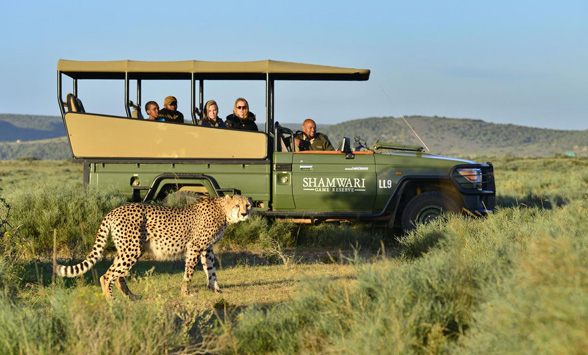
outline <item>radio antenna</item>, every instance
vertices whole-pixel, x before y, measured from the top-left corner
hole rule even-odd
[[[427,152],[430,152],[430,150],[418,134],[412,127],[406,119],[404,115],[400,114],[400,116],[404,121],[413,133],[421,143],[423,145]],[[379,85],[381,90],[389,101],[392,102],[392,101],[385,91],[381,85]]]

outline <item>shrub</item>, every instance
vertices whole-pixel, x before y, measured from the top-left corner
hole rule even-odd
[[[23,279],[24,269],[21,265],[15,263],[10,259],[2,255],[0,258],[0,293],[6,297],[11,298],[15,296],[20,288]]]
[[[107,191],[87,190],[56,184],[23,190],[19,190],[11,195],[12,201],[11,222],[17,232],[25,241],[22,252],[33,258],[51,255],[53,248],[53,231],[57,229],[57,243],[60,248],[60,254],[64,254],[72,257],[76,254],[87,252],[93,244],[98,227],[105,214],[111,210],[123,204],[126,200],[123,196],[113,194]]]

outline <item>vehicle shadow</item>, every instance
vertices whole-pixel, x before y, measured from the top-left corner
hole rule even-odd
[[[545,195],[541,196],[531,193],[529,193],[522,197],[518,196],[500,195],[496,197],[496,206],[501,208],[524,207],[533,207],[550,210],[557,207],[561,207],[566,205],[570,202],[566,198],[556,195]]]

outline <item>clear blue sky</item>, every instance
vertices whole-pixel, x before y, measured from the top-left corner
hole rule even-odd
[[[280,122],[297,122],[309,117],[330,124],[357,118],[379,116],[424,115],[482,119],[491,122],[559,129],[588,129],[588,1],[395,1],[369,0],[353,2],[305,0],[293,1],[63,1],[58,2],[5,0],[0,4],[2,44],[0,48],[0,113],[59,115],[56,94],[56,67],[58,59],[87,60],[183,60],[240,61],[269,59],[368,69],[373,72],[368,82],[321,83],[278,83],[276,117]],[[264,117],[263,83],[222,82],[206,86],[205,99],[214,98],[220,103],[220,115],[228,115],[235,96],[250,98],[251,110]],[[96,84],[80,84],[80,95],[89,111],[123,114],[123,88],[120,83]],[[161,104],[167,93],[178,96],[180,110],[189,114],[189,86],[170,83],[144,84],[143,102],[153,98]]]

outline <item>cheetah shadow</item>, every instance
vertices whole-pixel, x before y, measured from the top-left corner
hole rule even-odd
[[[140,277],[152,273],[156,275],[171,275],[181,277],[185,269],[185,260],[157,261],[148,255],[144,255],[133,267],[130,272],[131,278]],[[215,269],[220,270],[243,266],[252,267],[283,264],[281,262],[255,253],[243,252],[217,252],[215,256]],[[53,267],[50,261],[33,260],[33,261],[23,264],[24,270],[23,284],[28,285],[38,284],[47,287],[51,286],[53,277]],[[75,278],[68,278],[54,277],[66,287],[73,287],[81,282],[87,284],[99,285],[99,277],[103,275],[113,263],[114,255],[108,255],[97,263],[87,273]],[[310,264],[318,262],[340,262],[340,255],[337,254],[333,259],[327,251],[316,251],[295,260],[297,264]],[[285,283],[295,281],[291,279],[283,279],[264,283],[253,282],[248,286],[259,286]],[[58,264],[71,265],[78,263],[84,259],[57,259]],[[247,286],[243,284],[226,284],[220,280],[223,289]],[[203,270],[200,261],[196,267],[195,278]]]

